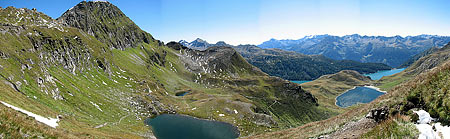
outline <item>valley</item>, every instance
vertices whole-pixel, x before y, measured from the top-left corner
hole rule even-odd
[[[289,80],[313,80],[318,78],[323,75],[336,73],[342,70],[354,70],[363,73],[373,73],[382,70],[389,70],[392,68],[387,65],[379,63],[364,63],[348,60],[334,60],[321,55],[306,55],[290,51],[286,51],[279,49],[263,49],[254,45],[242,45],[234,46],[227,44],[224,42],[218,42],[215,44],[210,44],[206,41],[199,39],[197,39],[192,42],[188,43],[185,40],[179,41],[187,47],[200,50],[215,46],[222,46],[231,47],[237,51],[251,64],[259,68],[270,75],[280,77]]]
[[[343,36],[325,35],[307,36],[298,40],[282,39],[272,39],[257,45],[247,44],[232,45],[222,41],[212,44],[198,38],[191,42],[185,40],[164,42],[158,39],[162,29],[155,29],[155,33],[146,31],[136,23],[142,23],[128,7],[123,12],[114,2],[102,1],[81,1],[54,18],[35,8],[0,7],[0,138],[151,138],[155,139],[186,138],[250,138],[420,138],[432,136],[424,132],[436,133],[431,138],[446,137],[450,131],[450,37],[434,35],[398,36],[369,36],[356,34]],[[189,24],[187,19],[176,24]],[[170,11],[178,11],[170,6]],[[161,21],[165,24],[175,24]]]

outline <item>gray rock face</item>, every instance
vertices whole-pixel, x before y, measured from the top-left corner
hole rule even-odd
[[[100,41],[106,44],[111,48],[120,49],[124,49],[130,47],[135,47],[142,43],[150,43],[156,41],[150,34],[143,31],[128,18],[120,9],[108,2],[87,2],[83,1],[77,5],[67,11],[60,17],[57,20],[68,26],[79,28],[83,30],[89,34],[95,37]]]
[[[388,107],[385,106],[385,107],[376,108],[369,111],[369,112],[366,116],[366,118],[373,119],[377,122],[379,122],[388,118],[389,114],[389,110]]]
[[[53,65],[51,64],[61,65],[67,70],[68,70],[75,75],[77,71],[82,73],[86,67],[92,66],[92,62],[90,60],[92,56],[89,50],[83,42],[77,36],[71,37],[65,37],[61,39],[52,38],[38,35],[40,36],[28,36],[31,42],[35,51],[40,53],[40,57],[42,61],[42,64],[47,65]],[[54,47],[46,47],[48,46],[56,46]]]

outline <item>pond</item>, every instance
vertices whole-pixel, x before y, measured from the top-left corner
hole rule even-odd
[[[294,81],[296,80],[292,81],[290,82],[292,82],[300,84],[312,81],[310,80],[302,80]]]
[[[208,120],[204,120],[188,116],[172,114],[165,114],[157,116],[156,118],[145,120],[146,124],[152,126],[153,134],[159,139],[234,139],[239,137],[239,133],[238,128],[230,124],[223,122],[212,121]]]
[[[402,69],[397,69],[387,70],[379,71],[375,73],[368,74],[364,74],[365,76],[369,76],[372,80],[378,80],[385,76],[389,76],[400,72],[406,69],[404,68],[400,68]]]
[[[368,87],[356,87],[353,89],[349,90],[346,92],[340,95],[336,98],[336,105],[340,107],[347,107],[360,103],[368,103],[374,100],[381,95],[385,94],[384,93],[376,90],[376,89]]]
[[[182,92],[178,92],[174,95],[179,96],[184,96],[190,92],[191,91],[180,91]]]

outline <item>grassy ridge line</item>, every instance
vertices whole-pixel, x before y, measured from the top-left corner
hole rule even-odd
[[[353,88],[356,86],[363,86],[371,83],[372,81],[368,78],[362,75],[355,71],[344,70],[334,74],[326,75],[320,77],[320,78],[313,81],[301,84],[303,88],[311,93],[318,98],[319,106],[330,110],[334,112],[333,116],[338,115],[336,114],[342,113],[348,110],[347,108],[343,108],[336,106],[336,97]]]

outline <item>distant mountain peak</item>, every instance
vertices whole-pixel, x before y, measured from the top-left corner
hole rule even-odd
[[[185,40],[180,40],[179,43],[190,43]]]
[[[196,39],[190,43],[194,42],[201,43],[208,43],[208,42],[200,38],[198,38]]]
[[[223,41],[219,41],[214,45],[217,46],[230,46],[230,45]]]
[[[180,40],[179,43],[187,47],[198,50],[205,50],[210,47],[214,46],[218,46],[220,47],[225,46],[230,47],[233,45],[228,44],[224,41],[219,41],[214,44],[211,44],[209,43],[205,40],[199,38],[195,39],[195,40],[191,42],[187,42],[186,40]]]
[[[320,54],[336,60],[352,60],[362,62],[371,62],[388,64],[389,66],[396,67],[400,65],[413,56],[431,47],[441,47],[450,42],[450,36],[424,35],[402,37],[398,35],[394,36],[362,36],[358,34],[354,34],[342,36],[336,36],[324,34],[325,35],[310,35],[297,40],[279,40],[271,39],[262,43],[263,44],[257,45],[262,48],[276,48],[289,51],[293,51],[309,55]]]

